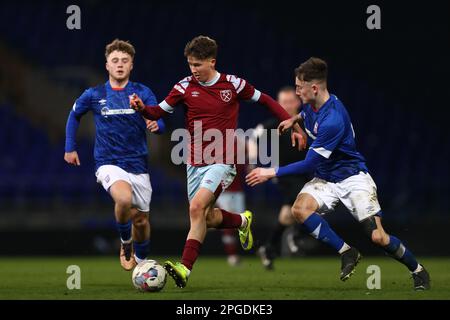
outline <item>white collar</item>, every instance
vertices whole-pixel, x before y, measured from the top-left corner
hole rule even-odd
[[[221,74],[220,73],[216,71],[216,76],[215,74],[214,78],[207,82],[202,82],[198,81],[200,85],[205,86],[211,86],[215,84],[219,79]]]

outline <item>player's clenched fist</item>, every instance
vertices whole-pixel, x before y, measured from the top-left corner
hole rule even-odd
[[[71,152],[66,152],[64,156],[64,160],[68,163],[76,166],[80,166],[80,163],[79,158],[76,150]]]
[[[142,100],[138,95],[134,93],[130,98],[130,107],[135,110],[139,112],[141,112],[143,109],[144,111],[145,106]]]

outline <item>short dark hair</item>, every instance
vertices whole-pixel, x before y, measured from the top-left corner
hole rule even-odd
[[[210,58],[216,59],[218,47],[215,40],[209,37],[200,35],[196,37],[187,43],[184,50],[184,57],[192,56],[198,59],[203,60]]]
[[[115,39],[110,43],[106,45],[105,52],[105,54],[106,60],[110,54],[114,51],[119,51],[124,52],[130,55],[133,60],[135,55],[135,50],[133,45],[127,41],[119,40],[120,39]]]
[[[304,81],[318,80],[320,81],[327,82],[328,68],[327,63],[323,60],[319,58],[315,57],[311,57],[306,61],[302,63],[299,67],[295,69],[295,74],[298,79]]]

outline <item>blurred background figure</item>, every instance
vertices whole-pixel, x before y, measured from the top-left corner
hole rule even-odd
[[[291,213],[291,207],[304,184],[308,181],[308,177],[303,175],[292,176],[282,177],[276,180],[282,199],[282,203],[278,213],[277,223],[269,233],[268,237],[263,244],[258,249],[258,254],[264,267],[271,271],[274,267],[274,259],[281,254],[281,250],[283,235],[288,227],[293,226],[295,221]],[[300,151],[292,147],[291,138],[289,134],[284,134],[279,136],[279,166],[281,166],[304,159],[306,152],[305,150]],[[301,101],[295,92],[295,88],[290,86],[285,86],[279,90],[277,97],[278,102],[287,112],[291,116],[300,113]],[[260,137],[265,130],[277,129],[279,122],[275,119],[270,119],[261,123],[256,126],[254,139],[249,139],[249,148],[250,152],[249,157],[253,159],[257,156],[257,151],[256,138]],[[289,250],[293,253],[297,253],[299,249],[296,243],[298,236],[298,227],[294,226],[287,237],[287,242]]]

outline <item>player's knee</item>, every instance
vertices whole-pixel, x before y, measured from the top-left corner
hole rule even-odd
[[[131,208],[132,204],[132,200],[131,196],[123,195],[119,196],[118,195],[115,199],[115,204],[121,209],[127,209]]]
[[[291,209],[292,214],[295,220],[296,220],[301,223],[303,223],[314,211],[314,209],[307,203],[300,201],[296,202],[295,202]]]
[[[149,222],[148,216],[145,214],[137,214],[137,215],[133,217],[133,225],[137,228],[141,228],[147,225]]]
[[[189,212],[191,220],[197,220],[204,219],[205,217],[205,210],[204,206],[200,203],[198,202],[192,201],[189,208]]]
[[[388,243],[388,237],[385,232],[382,231],[377,229],[372,232],[371,239],[373,243],[379,246],[386,246]]]
[[[215,210],[210,210],[206,215],[206,223],[208,228],[212,228],[216,227],[219,223],[219,219],[218,214],[215,213]]]

